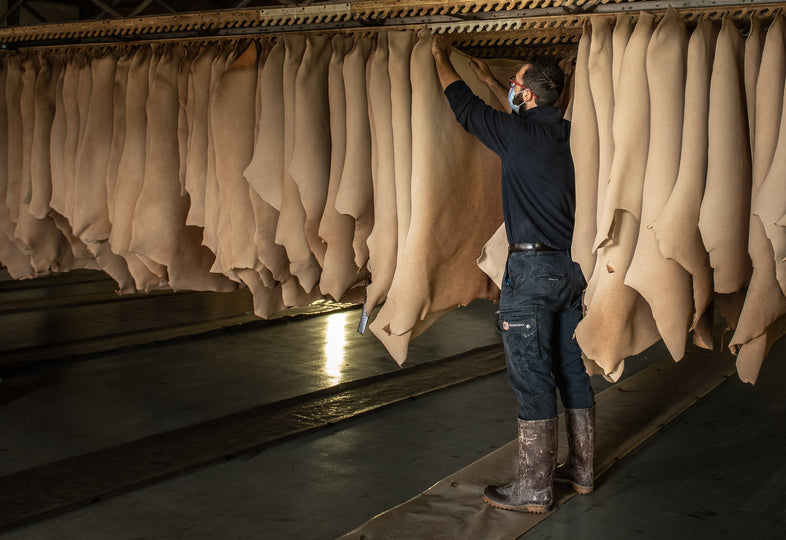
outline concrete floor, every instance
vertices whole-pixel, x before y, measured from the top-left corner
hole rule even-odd
[[[5,540],[69,539],[198,538],[333,539],[385,510],[400,503],[514,438],[516,405],[504,374],[500,373],[359,417],[247,456],[92,504],[0,535]],[[0,475],[122,443],[346,381],[399,369],[373,336],[356,334],[357,312],[352,310],[294,322],[100,355],[4,378],[0,386]],[[781,340],[771,352],[755,389],[732,377],[605,475],[593,495],[573,498],[524,538],[780,538],[786,519],[786,467],[780,459],[786,439],[786,413],[782,396],[786,394],[786,340]],[[411,346],[407,367],[498,342],[493,303],[479,302],[445,316]],[[664,357],[660,346],[628,362],[626,376]],[[596,392],[609,386],[597,378]]]
[[[781,339],[771,351],[755,387],[743,383],[734,375],[609,471],[601,480],[597,489],[591,496],[575,497],[522,538],[529,539],[595,539],[599,538],[692,539],[748,538],[782,539],[786,523],[786,463],[783,459],[786,432],[786,339]]]
[[[235,331],[104,354],[7,377],[0,388],[0,424],[15,435],[2,442],[0,453],[0,475],[222,416],[345,382],[400,369],[370,331],[363,337],[356,332],[359,310],[351,310],[248,331]],[[500,341],[493,322],[495,306],[489,302],[481,302],[447,315],[435,327],[412,344],[406,366],[413,366]]]

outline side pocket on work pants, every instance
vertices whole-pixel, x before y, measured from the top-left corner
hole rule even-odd
[[[535,306],[508,312],[500,311],[499,326],[503,336],[509,382],[515,393],[520,406],[519,417],[525,420],[536,420],[556,417],[556,400],[555,384],[551,374],[551,350],[550,337],[553,324],[551,311]]]

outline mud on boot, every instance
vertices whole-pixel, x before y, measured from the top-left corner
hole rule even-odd
[[[489,486],[484,490],[483,498],[488,504],[501,509],[523,512],[538,513],[548,512],[553,502],[553,477],[556,461],[557,431],[558,427],[557,418],[543,420],[518,420],[518,469],[516,477],[508,484],[501,486]]]

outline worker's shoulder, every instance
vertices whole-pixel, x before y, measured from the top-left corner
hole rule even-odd
[[[552,105],[541,105],[532,108],[519,115],[524,120],[534,122],[540,122],[562,124],[569,121],[563,117],[561,109]]]

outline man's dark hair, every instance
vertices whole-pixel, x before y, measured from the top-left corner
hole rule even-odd
[[[525,64],[529,64],[530,66],[523,75],[522,80],[525,87],[529,88],[536,97],[535,103],[539,106],[541,105],[548,106],[554,105],[559,98],[563,90],[565,77],[563,72],[556,60],[552,58],[544,56],[534,56],[525,60]]]

